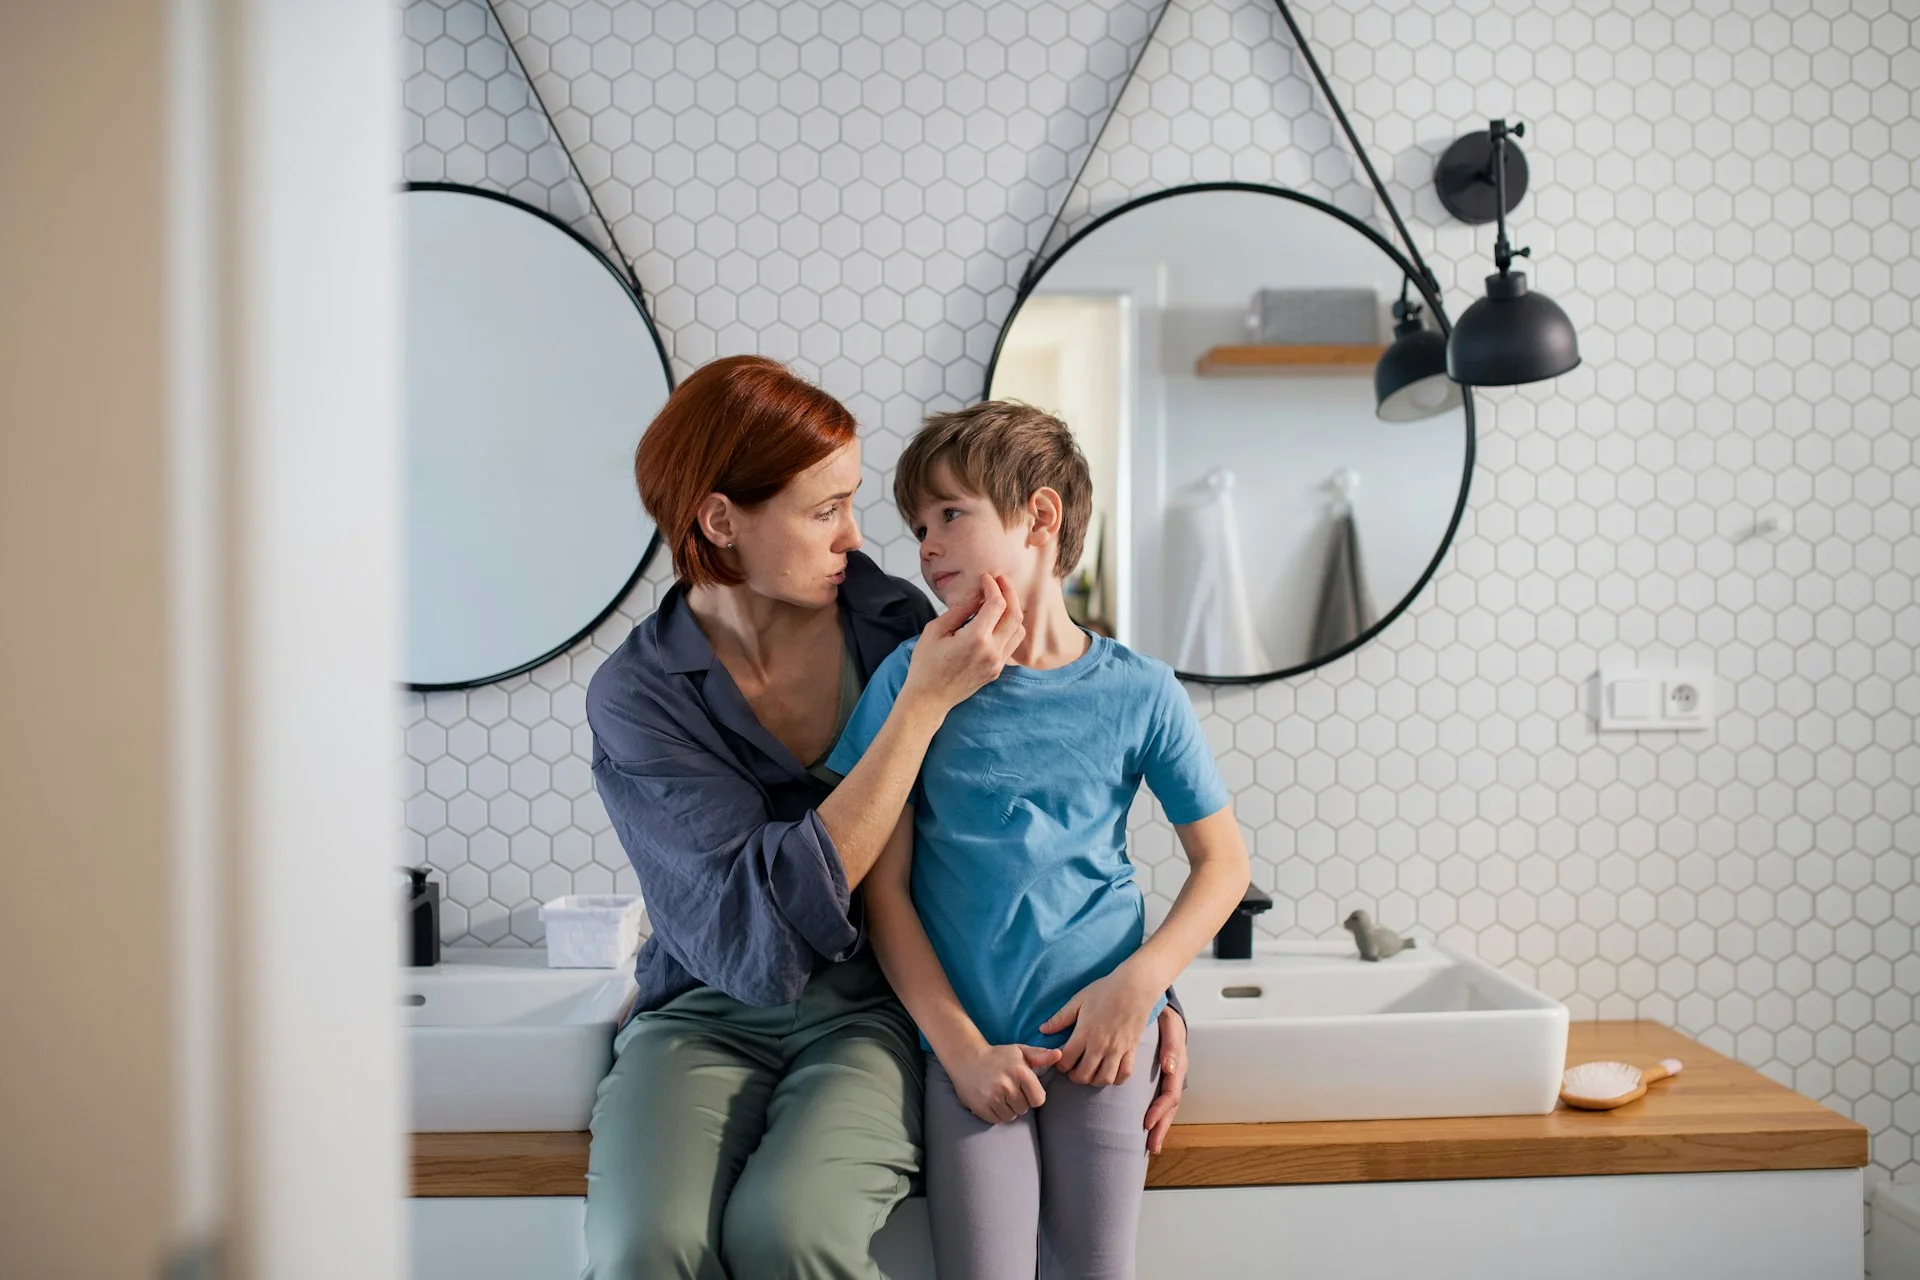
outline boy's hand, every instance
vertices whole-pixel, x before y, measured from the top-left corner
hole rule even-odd
[[[1041,1025],[1041,1033],[1053,1034],[1073,1026],[1073,1032],[1061,1051],[1059,1067],[1075,1083],[1105,1086],[1126,1081],[1134,1069],[1134,1055],[1153,1007],[1164,989],[1148,984],[1131,965],[1125,964],[1080,990],[1067,1005]]]
[[[962,1056],[953,1063],[942,1062],[962,1103],[978,1118],[990,1124],[1004,1123],[1045,1104],[1046,1096],[1036,1073],[1059,1062],[1060,1050],[1012,1044],[1008,1045],[986,1045]]]

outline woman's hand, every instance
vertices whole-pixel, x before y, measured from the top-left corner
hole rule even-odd
[[[1135,1053],[1147,1019],[1165,987],[1149,982],[1137,966],[1125,962],[1109,974],[1085,987],[1039,1028],[1043,1034],[1055,1034],[1072,1025],[1074,1031],[1062,1050],[1059,1068],[1077,1083],[1104,1086],[1126,1081],[1132,1073]]]
[[[982,574],[977,592],[927,624],[913,653],[901,698],[924,697],[944,713],[996,678],[1026,635],[1021,610],[1007,577]]]
[[[1036,1073],[1058,1062],[1061,1051],[1025,1045],[984,1045],[959,1057],[954,1063],[942,1062],[960,1100],[976,1117],[989,1124],[1004,1123],[1045,1104],[1046,1096]]]
[[[1170,1006],[1162,1010],[1158,1020],[1160,1034],[1158,1056],[1161,1072],[1157,1094],[1147,1110],[1143,1126],[1147,1131],[1147,1149],[1153,1156],[1160,1153],[1182,1098],[1187,1070],[1187,1027],[1184,1018]]]

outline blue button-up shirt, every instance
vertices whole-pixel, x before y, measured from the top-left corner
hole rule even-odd
[[[678,583],[596,672],[588,688],[587,715],[594,739],[592,771],[602,801],[640,882],[654,932],[636,959],[637,1011],[656,1009],[678,995],[704,984],[750,1005],[769,1006],[797,1001],[818,964],[848,960],[865,945],[864,922],[852,899],[838,853],[816,810],[831,790],[761,725],[690,612]],[[850,552],[838,603],[844,635],[865,680],[904,639],[917,635],[935,613],[917,587],[882,572],[868,557]]]

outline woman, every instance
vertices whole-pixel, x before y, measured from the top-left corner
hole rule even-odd
[[[970,602],[935,619],[923,595],[864,558],[851,503],[862,473],[854,423],[844,406],[767,359],[734,356],[702,367],[677,388],[640,443],[634,467],[642,499],[671,552],[678,582],[593,677],[587,698],[596,785],[647,897],[654,933],[638,957],[636,1014],[621,1031],[593,1112],[587,1214],[589,1277],[873,1277],[869,1243],[918,1172],[923,1081],[917,1034],[866,947],[857,887],[874,865],[907,800],[930,740],[949,710],[997,675],[1024,633],[1007,584],[983,577]],[[874,668],[905,638],[921,635],[897,704],[861,762],[842,780],[822,766]],[[1161,1019],[1164,1088],[1144,1118],[1149,1148],[1157,1152],[1177,1106],[1184,1069],[1185,1025],[1171,1011]]]

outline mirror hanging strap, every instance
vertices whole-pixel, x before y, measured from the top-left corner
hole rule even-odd
[[[642,307],[650,315],[644,291],[631,261],[620,245],[611,225],[598,204],[591,186],[586,180],[545,103],[515,43],[498,14],[495,0],[486,0],[486,9],[526,83],[529,95],[546,120],[555,144],[566,158],[569,168],[586,196],[590,209],[602,226],[614,257],[618,262],[625,280],[629,284]]]
[[[1173,0],[1163,0],[1161,5],[1102,121],[1061,201],[1036,251],[1023,271],[1017,290],[1016,304],[1028,294],[1047,258],[1047,248],[1063,217],[1073,192],[1078,189],[1092,158],[1097,152],[1105,131],[1134,79],[1146,51],[1151,46]]]

